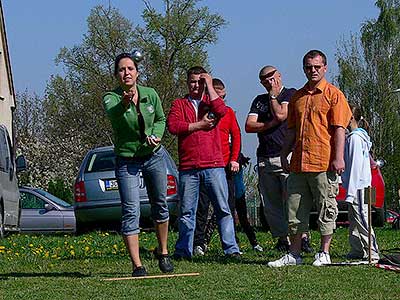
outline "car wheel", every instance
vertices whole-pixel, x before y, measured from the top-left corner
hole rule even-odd
[[[385,222],[385,213],[384,208],[375,208],[373,212],[372,213],[372,225],[375,227],[383,227]]]
[[[4,238],[5,236],[4,219],[4,213],[3,206],[4,205],[0,204],[0,238]]]

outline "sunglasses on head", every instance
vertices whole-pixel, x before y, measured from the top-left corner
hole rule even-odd
[[[260,81],[263,81],[271,77],[275,74],[277,70],[275,68],[275,70],[268,72],[270,73],[265,74],[261,74],[259,77]]]

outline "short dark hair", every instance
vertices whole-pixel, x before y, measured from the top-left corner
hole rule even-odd
[[[115,77],[118,73],[118,67],[120,60],[125,59],[123,58],[128,58],[132,60],[133,61],[136,68],[136,70],[138,70],[138,66],[137,62],[134,59],[131,53],[125,52],[120,54],[115,58],[114,63],[114,75]]]
[[[327,65],[327,58],[325,54],[322,51],[318,50],[309,50],[311,51],[307,52],[303,58],[303,66],[305,66],[306,60],[311,58],[312,59],[318,56],[321,56],[324,65]]]
[[[214,86],[219,86],[223,88],[225,88],[225,86],[222,80],[218,78],[213,78],[212,81],[213,86],[216,87]]]
[[[195,66],[188,69],[187,74],[187,79],[189,79],[190,75],[194,74],[199,75],[197,74],[207,73],[207,72],[203,67],[199,66]]]

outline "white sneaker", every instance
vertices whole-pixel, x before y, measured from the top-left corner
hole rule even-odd
[[[257,252],[263,252],[264,251],[262,247],[258,244],[254,246],[253,245],[253,250]]]
[[[290,253],[288,253],[281,258],[277,260],[268,263],[269,268],[270,267],[280,267],[292,265],[300,265],[302,264],[302,260],[301,257],[295,257]]]
[[[196,246],[193,250],[193,255],[196,256],[204,256],[205,254],[205,253],[202,247],[200,246]]]
[[[319,252],[315,254],[315,261],[313,262],[313,266],[321,266],[329,264],[331,264],[331,261],[329,253],[321,252]]]

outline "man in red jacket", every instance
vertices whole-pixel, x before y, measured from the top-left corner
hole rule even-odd
[[[247,236],[253,248],[257,251],[263,250],[257,241],[254,230],[249,223],[247,216],[247,211],[245,199],[245,188],[243,182],[241,182],[242,187],[240,193],[236,193],[236,188],[235,183],[239,182],[243,179],[238,180],[234,177],[238,176],[243,177],[243,170],[240,169],[239,158],[241,147],[241,134],[234,110],[227,105],[227,111],[223,118],[218,121],[218,128],[220,133],[222,152],[223,156],[228,187],[228,201],[232,216],[237,211],[240,224]],[[207,224],[209,205],[210,201],[201,192],[197,211],[196,226],[194,242],[194,255],[204,255],[216,224],[214,214]],[[225,100],[226,92],[224,83],[219,78],[212,78],[213,86],[216,92],[221,98]]]
[[[187,73],[187,83],[189,94],[183,98],[174,100],[167,120],[168,130],[173,134],[178,136],[179,171],[179,190],[180,198],[179,235],[175,248],[175,257],[190,259],[193,254],[193,241],[196,218],[196,211],[198,202],[200,185],[204,186],[213,204],[216,213],[221,242],[225,255],[239,258],[239,249],[235,239],[233,219],[228,204],[228,189],[224,169],[225,165],[222,154],[219,131],[216,127],[218,120],[224,116],[227,110],[224,102],[215,91],[212,84],[212,77],[201,67],[191,67]]]

